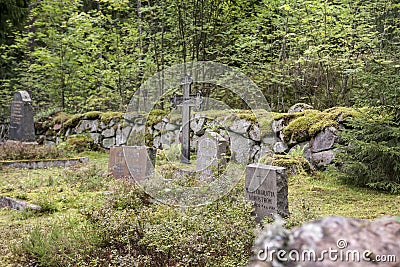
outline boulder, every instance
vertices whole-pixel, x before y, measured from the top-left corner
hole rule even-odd
[[[275,120],[272,122],[272,128],[273,132],[277,133],[281,131],[282,131],[285,126],[284,123],[284,119],[282,118],[283,119]]]
[[[279,218],[272,224],[267,225],[259,235],[255,242],[253,249],[253,256],[248,266],[274,266],[293,267],[297,266],[318,267],[332,267],[336,266],[365,267],[373,266],[392,267],[399,266],[398,260],[400,257],[400,223],[398,218],[392,217],[384,217],[373,221],[335,216],[331,216],[314,221],[292,229],[288,230],[283,227],[283,221]],[[385,261],[378,262],[379,258],[387,257]],[[256,265],[258,264],[271,264],[269,265]],[[273,251],[277,252],[274,254],[270,253]]]
[[[126,145],[128,138],[132,129],[132,127],[131,126],[127,126],[123,128],[118,128],[115,135],[116,139],[116,144],[117,146],[122,145]]]
[[[274,153],[278,154],[282,154],[286,152],[287,152],[288,148],[288,146],[283,142],[277,142],[276,144],[275,142],[273,149]]]
[[[107,129],[106,129],[101,133],[104,138],[108,138],[116,136],[115,135],[115,129],[113,128],[109,128]]]
[[[110,147],[115,145],[115,137],[111,137],[113,138],[104,138],[102,141],[102,147],[106,148],[110,148]]]
[[[336,132],[337,134],[337,129],[333,127],[328,127],[311,139],[310,144],[310,148],[312,153],[328,150],[333,148],[333,146],[337,139]]]
[[[195,114],[194,118],[190,121],[190,127],[196,135],[200,135],[204,134],[204,127],[206,120],[205,116],[200,116],[199,114]]]
[[[38,211],[41,210],[41,207],[37,205],[31,204],[27,202],[15,199],[10,197],[0,196],[0,208],[2,208],[6,207],[12,209],[16,209],[21,211],[28,210],[34,210]]]
[[[80,133],[88,131],[91,132],[97,132],[99,127],[98,126],[98,120],[82,120],[77,127],[76,126],[75,132],[79,134]]]
[[[249,136],[252,140],[256,141],[260,141],[261,139],[261,132],[260,128],[257,124],[253,124],[253,125],[250,130],[249,132]]]
[[[322,168],[327,165],[331,164],[332,162],[335,157],[335,152],[331,150],[326,150],[328,151],[323,151],[315,153],[311,153],[311,164],[314,166],[318,168]]]
[[[253,147],[255,143],[253,140],[247,138],[240,134],[239,134],[231,132],[229,133],[230,143],[230,147],[232,154],[232,160],[233,160],[240,163],[247,164],[250,162],[250,155]]]
[[[235,120],[232,125],[232,126],[229,127],[229,130],[235,133],[242,134],[246,134],[248,130],[251,125],[251,122],[245,119],[241,119],[239,120]]]
[[[314,107],[310,105],[303,103],[296,103],[296,104],[289,108],[288,113],[303,112],[305,110],[309,109],[313,109]]]

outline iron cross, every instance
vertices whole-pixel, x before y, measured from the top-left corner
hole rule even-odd
[[[181,161],[183,163],[190,164],[190,107],[195,106],[199,110],[203,101],[200,92],[195,95],[190,95],[191,85],[193,82],[192,78],[188,75],[185,75],[181,81],[183,95],[179,96],[174,93],[174,94],[171,100],[172,107],[175,108],[178,106],[182,106],[182,138]]]

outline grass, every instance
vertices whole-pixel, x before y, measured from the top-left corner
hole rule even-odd
[[[248,210],[241,205],[243,190],[238,187],[231,193],[232,197],[226,197],[217,204],[191,210],[183,210],[162,205],[157,203],[137,204],[144,196],[138,196],[137,191],[127,190],[122,180],[116,180],[107,176],[108,153],[84,152],[79,156],[88,156],[90,162],[76,167],[33,170],[19,169],[0,169],[0,194],[17,198],[42,206],[44,210],[40,212],[22,212],[4,209],[0,209],[0,266],[14,266],[18,263],[26,264],[29,259],[48,263],[42,266],[63,266],[69,257],[75,257],[73,266],[105,266],[110,257],[118,258],[127,244],[136,244],[119,232],[138,230],[141,243],[132,247],[132,257],[138,262],[148,262],[140,266],[152,266],[149,262],[151,251],[158,255],[164,255],[157,248],[168,254],[172,263],[174,253],[180,252],[179,244],[187,246],[185,250],[194,257],[199,254],[192,252],[192,243],[200,242],[196,233],[199,233],[216,247],[227,242],[238,242],[243,255],[236,255],[235,258],[247,258],[245,247],[252,243],[254,238],[249,232],[254,226],[251,219],[246,219]],[[373,219],[387,215],[400,215],[400,195],[389,194],[365,188],[353,187],[343,184],[331,174],[327,172],[318,172],[311,175],[304,175],[291,176],[289,180],[289,209],[292,214],[287,224],[292,227],[313,219],[326,216],[337,215],[367,219]],[[110,205],[110,194],[114,197],[116,205]],[[234,239],[227,239],[239,230],[240,234]],[[222,223],[230,224],[234,229],[227,231],[228,227]],[[243,231],[244,224],[249,226],[249,231]],[[100,227],[96,226],[96,220],[102,220]],[[218,266],[227,266],[220,261]],[[235,228],[233,222],[239,223]],[[213,257],[217,252],[210,253]]]

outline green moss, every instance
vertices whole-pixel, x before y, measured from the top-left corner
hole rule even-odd
[[[146,125],[149,127],[151,127],[162,121],[162,119],[169,113],[165,110],[155,109],[153,109],[149,114],[146,121]]]
[[[69,119],[73,116],[64,112],[59,112],[56,114],[55,115],[52,120],[54,124],[62,124],[69,120]]]
[[[268,155],[268,154],[263,157],[259,159],[259,163],[266,164],[270,164],[276,166],[284,167],[286,168],[289,175],[304,174],[309,174],[313,171],[312,170],[310,163],[302,156],[296,155]]]
[[[103,123],[108,124],[112,119],[117,118],[120,120],[122,119],[123,112],[105,112],[100,115],[100,119]]]
[[[326,128],[331,126],[338,127],[340,121],[342,121],[349,117],[353,117],[358,115],[360,112],[352,108],[342,107],[335,107],[323,111],[311,110],[307,110],[303,112],[296,113],[290,114],[278,117],[287,120],[287,127],[283,128],[284,137],[284,141],[288,142],[291,140],[298,143],[309,139],[313,137],[317,134],[322,131]]]
[[[84,114],[84,118],[90,120],[95,120],[100,118],[100,117],[103,113],[99,111],[92,111],[88,112]]]
[[[71,117],[63,124],[63,128],[65,129],[72,128],[76,127],[82,118],[83,118],[84,114],[74,114],[76,115],[72,115],[72,117]]]
[[[79,152],[81,152],[89,150],[94,150],[98,149],[98,147],[94,142],[94,141],[90,136],[82,134],[77,134],[79,135],[73,135],[69,136],[66,142],[67,146],[74,151]]]

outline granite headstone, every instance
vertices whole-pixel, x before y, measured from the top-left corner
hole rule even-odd
[[[217,133],[213,132],[206,132],[198,141],[198,145],[196,167],[196,171],[200,173],[200,179],[203,180],[209,179],[213,179],[215,173],[219,174],[222,173],[226,165],[226,157],[227,143],[226,139]]]
[[[288,179],[285,168],[275,166],[260,164],[251,164],[246,166],[245,194],[246,200],[251,201],[254,203],[256,219],[259,223],[265,216],[273,217],[272,216],[277,213],[285,217],[289,215],[288,204]]]
[[[122,178],[130,181],[134,181],[138,182],[149,178],[153,175],[154,171],[155,157],[155,149],[144,146],[124,146],[120,147],[110,147],[109,172],[116,178]]]
[[[11,106],[11,112],[9,132],[9,139],[12,140],[26,142],[35,142],[35,132],[34,125],[33,110],[31,104],[31,99],[28,92],[24,91],[19,91],[14,94]]]

